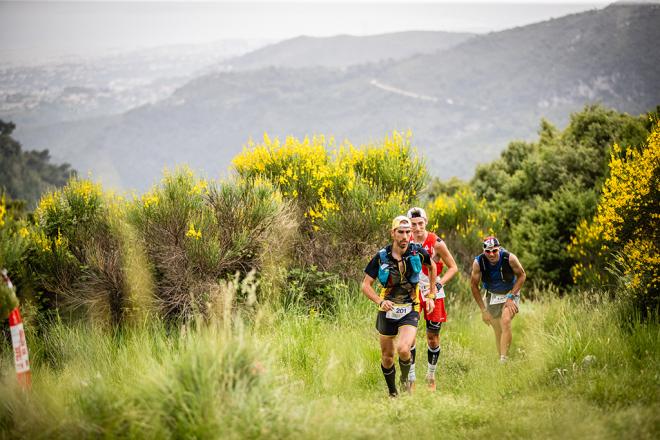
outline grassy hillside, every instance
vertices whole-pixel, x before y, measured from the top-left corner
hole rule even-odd
[[[485,234],[512,235],[502,210],[516,196],[515,185],[508,185],[492,205],[467,185],[454,182],[436,186],[433,201],[418,198],[428,178],[424,162],[413,152],[409,137],[395,132],[375,145],[340,145],[322,136],[304,140],[263,138],[234,159],[236,175],[220,182],[197,178],[188,168],[169,172],[147,193],[127,199],[88,180],[72,179],[64,188],[44,195],[33,215],[24,218],[0,200],[0,268],[6,267],[17,287],[31,354],[34,384],[31,390],[20,390],[14,377],[8,334],[0,350],[0,438],[337,438],[400,438],[401,433],[421,437],[434,428],[451,437],[558,438],[656,438],[660,433],[660,357],[657,286],[657,239],[653,221],[657,186],[660,126],[655,122],[646,144],[623,152],[614,146],[594,217],[584,214],[581,224],[555,223],[554,210],[526,219],[529,231],[561,229],[561,234],[579,237],[568,242],[544,235],[545,247],[558,254],[578,255],[578,272],[593,273],[562,288],[549,287],[539,270],[529,270],[508,363],[500,365],[491,330],[484,325],[471,297],[465,273]],[[389,400],[379,366],[380,352],[374,322],[376,307],[359,293],[365,264],[387,240],[386,224],[410,206],[426,206],[431,222],[429,228],[442,234],[462,271],[446,285],[449,321],[442,326],[439,391],[431,393],[420,382],[414,394]],[[623,131],[630,140],[647,130],[639,121],[597,108],[572,117],[576,126],[562,134],[547,123],[537,146],[513,144],[505,155],[510,166],[536,162],[534,153],[576,152],[595,161],[607,156],[609,141]],[[513,242],[524,266],[531,268],[536,236]],[[589,171],[561,165],[575,156],[563,155],[553,168],[565,169],[546,177],[579,179]],[[573,186],[561,192],[560,211],[574,213],[579,196]],[[425,377],[424,337],[418,337],[418,377]],[[2,294],[13,299],[14,292],[5,287]],[[562,246],[549,248],[548,239]],[[613,279],[602,280],[608,270]]]
[[[389,400],[379,366],[379,351],[374,323],[375,309],[358,292],[356,284],[341,293],[340,305],[334,315],[325,316],[299,308],[284,309],[273,303],[263,304],[249,313],[225,314],[216,325],[168,329],[152,324],[119,332],[110,332],[88,325],[70,327],[56,322],[38,335],[28,326],[34,385],[28,394],[16,388],[9,350],[3,344],[0,416],[0,431],[3,438],[125,437],[130,438],[338,438],[397,438],[402,432],[419,438],[435,428],[451,438],[480,437],[496,433],[503,438],[573,439],[590,438],[657,438],[660,430],[658,322],[622,324],[615,304],[558,298],[550,291],[534,292],[539,301],[525,302],[515,321],[511,363],[499,366],[490,330],[484,326],[466,291],[454,290],[449,310],[451,320],[442,328],[438,391],[430,394],[421,383],[413,394]],[[417,345],[425,352],[421,336]],[[417,369],[425,371],[425,361]]]

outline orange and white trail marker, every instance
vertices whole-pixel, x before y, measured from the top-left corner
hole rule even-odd
[[[24,388],[29,388],[31,385],[31,374],[30,370],[28,350],[26,342],[25,334],[21,317],[18,307],[10,313],[9,320],[12,343],[14,354],[14,358],[17,375],[17,379],[20,385]]]

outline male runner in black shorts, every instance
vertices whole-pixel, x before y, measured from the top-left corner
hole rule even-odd
[[[399,335],[397,349],[401,371],[401,382],[403,390],[410,391],[410,383],[408,379],[411,362],[410,348],[414,344],[419,318],[418,283],[422,265],[427,266],[432,280],[436,278],[437,270],[425,248],[410,242],[412,232],[410,219],[405,216],[398,216],[392,222],[391,235],[393,243],[382,249],[374,256],[365,269],[365,276],[362,283],[362,292],[372,301],[379,306],[376,323],[376,327],[380,335],[381,357],[381,366],[391,397],[397,396],[394,361],[395,347],[394,338]],[[434,299],[436,294],[436,284],[431,282],[431,288],[428,294],[430,299]],[[382,286],[379,295],[374,289],[373,284],[378,279]],[[427,301],[428,313],[432,312],[435,301]]]

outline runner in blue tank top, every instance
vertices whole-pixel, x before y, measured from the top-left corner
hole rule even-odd
[[[495,334],[496,346],[500,356],[500,362],[506,363],[512,339],[512,320],[518,312],[520,297],[520,290],[526,279],[525,271],[516,256],[502,248],[497,238],[490,236],[485,238],[482,244],[483,248],[483,253],[475,257],[472,268],[471,281],[471,288],[473,296],[482,311],[482,318],[485,323],[492,326]],[[483,299],[480,293],[480,282],[486,291]]]

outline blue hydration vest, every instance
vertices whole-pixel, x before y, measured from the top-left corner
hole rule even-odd
[[[404,258],[412,268],[412,273],[407,279],[411,284],[415,284],[419,283],[419,274],[422,269],[422,263],[420,255],[420,250],[422,246],[415,243],[409,243],[410,250]],[[383,287],[386,287],[389,277],[389,262],[387,256],[387,252],[386,248],[381,248],[378,253],[380,262],[378,278]]]
[[[490,292],[499,293],[507,292],[511,291],[516,281],[516,277],[509,263],[509,252],[502,248],[500,251],[500,257],[498,262],[493,266],[482,253],[475,258],[480,266],[482,283],[484,288]]]

